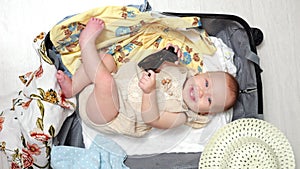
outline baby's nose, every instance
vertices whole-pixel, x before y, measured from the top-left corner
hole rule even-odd
[[[203,89],[199,89],[199,96],[201,99],[204,95],[204,93]]]
[[[202,97],[210,95],[210,90],[206,89],[207,88],[201,89],[200,87],[199,92],[199,98],[203,98]]]

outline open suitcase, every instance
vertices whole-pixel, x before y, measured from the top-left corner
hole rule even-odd
[[[184,13],[161,13],[165,15],[186,16],[197,16],[201,18],[202,24],[202,28],[206,30],[208,34],[222,39],[227,46],[233,49],[235,53],[234,62],[237,68],[237,77],[240,87],[240,95],[233,111],[233,121],[242,118],[263,118],[263,108],[262,87],[261,74],[262,70],[259,64],[259,58],[257,55],[256,47],[263,41],[263,34],[260,29],[250,27],[246,21],[239,17],[234,15],[218,14]],[[126,165],[131,168],[141,169],[152,168],[198,168],[201,152],[197,153],[168,153],[143,156],[128,156],[125,162]],[[54,140],[54,145],[63,145],[80,147],[84,147],[80,117],[77,112],[67,118],[58,135]],[[48,35],[45,40],[45,45],[47,49],[48,55],[55,64],[58,70],[61,68],[58,62],[48,49],[51,49],[52,44]]]
[[[240,95],[237,104],[234,106],[233,121],[241,118],[254,118],[263,119],[263,109],[262,86],[261,76],[262,70],[259,64],[259,58],[257,55],[257,51],[256,47],[263,41],[263,32],[259,29],[250,27],[246,21],[239,17],[234,15],[218,14],[210,14],[178,13],[164,13],[168,15],[185,16],[197,16],[201,18],[203,28],[207,31],[209,35],[218,37],[222,39],[224,43],[234,50],[235,54],[234,62],[237,67],[237,77],[240,87]],[[129,157],[124,163],[134,169],[157,168],[198,168],[199,160],[202,153],[166,153],[144,158],[142,157]]]

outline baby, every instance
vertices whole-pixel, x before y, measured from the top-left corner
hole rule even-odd
[[[147,72],[139,68],[135,62],[131,62],[125,63],[118,71],[112,55],[106,54],[98,54],[95,42],[105,26],[103,20],[96,18],[91,18],[87,24],[85,29],[81,32],[79,39],[79,43],[81,50],[82,63],[71,79],[61,71],[58,71],[56,76],[63,93],[67,98],[74,96],[80,92],[79,103],[80,116],[85,123],[91,127],[101,132],[108,132],[119,133],[138,137],[143,135],[153,127],[163,129],[173,128],[185,124],[192,124],[193,127],[201,127],[207,122],[206,115],[225,111],[232,107],[236,101],[238,94],[238,84],[234,77],[225,72],[215,72],[199,73],[193,76],[190,70],[183,66],[172,64],[164,64],[158,74],[151,70]],[[175,51],[180,59],[182,54],[178,46],[173,46]]]

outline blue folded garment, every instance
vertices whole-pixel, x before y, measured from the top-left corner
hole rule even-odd
[[[93,141],[89,149],[75,147],[69,146],[53,146],[51,153],[51,167],[55,169],[63,169],[67,168],[76,169],[84,168],[95,169],[130,169],[123,163],[127,156],[124,150],[117,144],[112,140],[103,136],[98,134]]]

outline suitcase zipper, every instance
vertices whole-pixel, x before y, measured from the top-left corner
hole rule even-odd
[[[255,87],[253,88],[249,88],[242,90],[240,90],[240,93],[243,94],[247,94],[257,91],[257,88]]]

